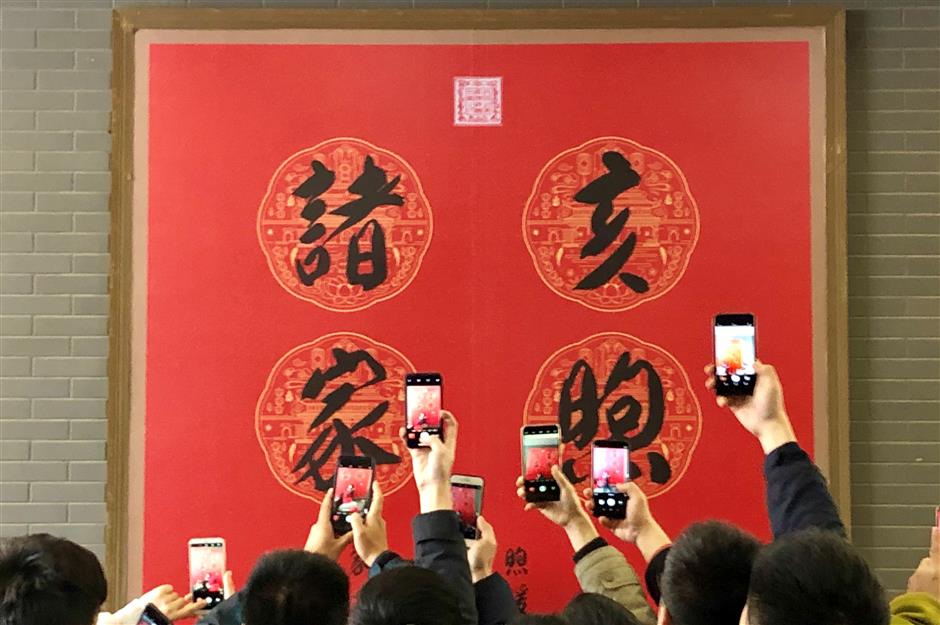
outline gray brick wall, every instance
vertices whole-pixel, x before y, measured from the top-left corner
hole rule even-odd
[[[110,107],[110,9],[128,3],[120,0],[1,0],[0,58],[0,355],[0,536],[43,530],[71,537],[103,555],[105,416],[107,338],[108,122]],[[924,554],[934,505],[940,504],[940,12],[934,1],[848,0],[849,244],[852,493],[856,541],[893,591],[902,589],[912,568]],[[459,6],[480,7],[669,6],[761,4],[760,0],[501,1],[421,0],[385,1],[322,0],[178,0],[176,6]],[[797,6],[801,0],[762,3]]]

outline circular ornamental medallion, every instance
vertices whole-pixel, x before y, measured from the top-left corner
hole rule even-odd
[[[665,294],[680,280],[685,271],[699,235],[699,214],[685,177],[677,165],[664,154],[628,139],[617,137],[600,137],[560,153],[544,167],[534,185],[523,214],[523,237],[538,274],[545,284],[559,295],[599,311],[623,311]]]
[[[393,493],[411,478],[412,470],[409,456],[397,433],[404,424],[404,375],[415,370],[407,358],[396,349],[359,334],[341,332],[326,335],[292,349],[279,360],[271,372],[257,404],[255,418],[256,433],[269,467],[280,484],[297,495],[319,501],[332,482],[337,462],[341,455],[370,455],[375,461],[375,477],[385,494]]]
[[[259,241],[273,275],[280,285],[293,295],[329,310],[341,312],[360,310],[401,293],[415,277],[430,243],[432,232],[431,208],[415,171],[401,156],[360,139],[342,137],[328,140],[296,153],[283,162],[273,175],[259,209],[257,227]]]
[[[662,348],[624,333],[601,333],[561,348],[549,357],[541,367],[528,397],[523,418],[525,424],[558,423],[564,447],[563,469],[580,491],[591,484],[591,445],[594,440],[616,439],[629,442],[630,479],[639,485],[649,497],[654,497],[668,491],[681,479],[687,469],[701,433],[701,410],[686,373],[676,359]]]

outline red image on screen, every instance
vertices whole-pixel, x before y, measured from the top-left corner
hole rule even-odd
[[[593,452],[593,480],[594,488],[599,489],[611,488],[616,485],[627,481],[627,450],[620,448],[608,448],[596,447]]]
[[[548,480],[553,479],[551,473],[551,466],[558,464],[559,459],[559,455],[557,447],[532,447],[527,449],[526,460],[525,480]]]
[[[362,513],[366,511],[371,480],[372,470],[367,468],[340,467],[338,470],[334,495],[334,510],[345,514]]]
[[[414,430],[422,430],[428,428],[439,428],[441,423],[441,386],[407,386],[408,427]]]
[[[458,486],[452,486],[452,496],[454,509],[460,518],[462,524],[475,528],[477,515],[476,508],[476,502],[478,489]]]

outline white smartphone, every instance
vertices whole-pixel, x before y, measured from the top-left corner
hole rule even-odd
[[[210,537],[208,538],[193,538],[188,541],[190,587],[194,600],[204,599],[208,605],[202,613],[208,612],[224,600],[223,584],[223,576],[226,569],[226,547],[225,540],[220,537]]]
[[[477,525],[477,517],[482,513],[482,504],[484,481],[482,477],[455,474],[451,478],[451,490],[454,508],[459,515],[461,531],[466,539],[479,539],[479,533]]]

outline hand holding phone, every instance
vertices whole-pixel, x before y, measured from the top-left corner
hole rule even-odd
[[[525,493],[525,501],[530,502],[559,501],[560,497],[560,489],[551,472],[552,466],[560,464],[560,437],[558,425],[529,425],[522,428],[522,456],[523,486]]]
[[[626,518],[627,502],[627,496],[618,489],[617,485],[627,482],[629,478],[629,452],[628,445],[625,441],[605,440],[599,440],[594,442],[592,449],[592,487],[593,513],[595,517],[605,517],[611,519],[622,519]]]
[[[224,597],[223,577],[226,569],[226,556],[225,539],[218,537],[210,538],[193,538],[189,542],[190,587],[194,602],[202,598],[206,603],[206,608],[200,614],[207,612],[223,601]]]
[[[341,536],[349,533],[352,529],[347,517],[355,513],[366,515],[371,504],[374,474],[374,462],[371,457],[363,456],[340,456],[334,477],[333,500],[331,514],[331,521],[335,536]]]
[[[405,438],[408,448],[429,447],[429,436],[437,435],[443,440],[444,434],[442,412],[442,376],[438,373],[408,373],[406,377],[406,433]]]

